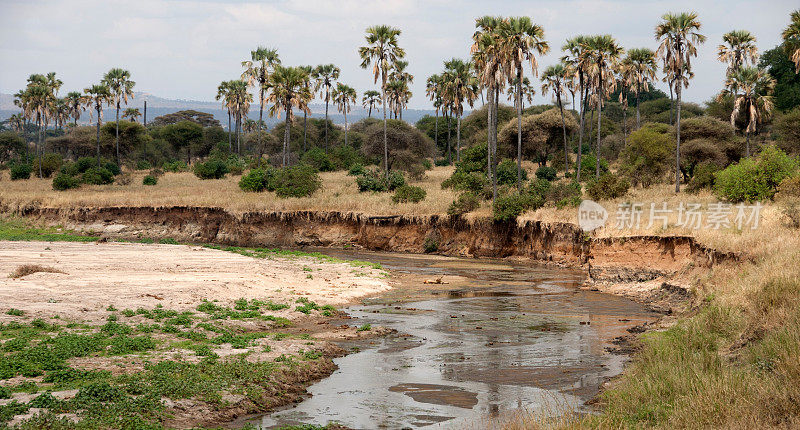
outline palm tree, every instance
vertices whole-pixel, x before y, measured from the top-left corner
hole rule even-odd
[[[728,63],[728,69],[726,75],[729,75],[748,63],[753,64],[757,61],[758,55],[758,49],[756,45],[756,39],[749,31],[743,30],[733,30],[723,35],[723,44],[718,46],[718,59],[722,62]]]
[[[368,90],[363,93],[362,106],[366,109],[368,109],[368,117],[371,118],[371,114],[372,110],[380,101],[380,92],[373,90]]]
[[[28,142],[28,135],[26,126],[30,121],[33,115],[33,106],[30,91],[27,89],[18,91],[14,96],[14,104],[21,109],[22,125],[22,136],[25,141],[26,158],[29,150]]]
[[[232,150],[232,138],[231,119],[232,113],[235,109],[233,94],[231,90],[234,81],[224,81],[218,86],[216,100],[223,100],[223,106],[226,110],[228,115],[228,130],[229,150]]]
[[[736,128],[736,120],[739,115],[744,114],[747,124],[744,131],[746,138],[746,157],[750,157],[750,134],[757,131],[758,124],[762,122],[763,118],[769,115],[773,108],[772,95],[776,82],[765,70],[754,67],[741,67],[729,75],[726,86],[730,89],[722,93],[734,96],[734,107],[730,119],[732,127]]]
[[[38,74],[34,74],[29,76],[27,85],[24,96],[31,113],[35,113],[37,124],[37,134],[38,136],[35,147],[36,155],[39,159],[39,177],[42,178],[42,167],[41,158],[43,150],[43,134],[47,128],[48,119],[54,114],[56,94],[61,85],[61,81],[55,78],[55,73],[50,72],[46,75]]]
[[[544,72],[542,76],[542,94],[546,95],[548,91],[552,91],[560,111],[561,115],[565,157],[565,176],[569,169],[569,157],[565,123],[562,98],[567,89],[566,78],[568,71],[566,67],[562,64],[556,64],[548,67]]]
[[[230,82],[230,87],[233,111],[235,120],[237,153],[241,155],[241,135],[243,120],[246,118],[253,100],[253,95],[248,90],[249,85],[246,81],[234,80]]]
[[[471,62],[455,58],[445,63],[445,70],[442,76],[442,81],[445,88],[445,96],[449,103],[449,111],[456,115],[457,124],[456,159],[460,162],[460,154],[461,118],[463,114],[465,101],[471,108],[477,97],[479,87],[477,79],[471,72],[472,66]]]
[[[518,133],[517,138],[517,182],[518,190],[521,191],[522,187],[521,171],[522,147],[522,92],[523,64],[529,63],[534,77],[538,75],[538,65],[536,54],[545,55],[549,50],[549,45],[544,39],[544,31],[542,27],[533,23],[529,17],[523,16],[521,17],[513,17],[506,20],[507,24],[501,27],[501,34],[504,46],[503,50],[508,63],[508,69],[516,72],[514,78],[509,74],[509,80],[516,83],[516,95]]]
[[[290,135],[290,130],[293,117],[292,108],[295,107],[304,111],[308,111],[308,103],[311,99],[312,95],[307,82],[309,78],[305,70],[299,67],[289,67],[277,66],[270,77],[269,88],[272,90],[267,99],[274,104],[270,109],[269,114],[273,117],[280,114],[281,112],[285,112],[285,126],[282,167],[286,167],[289,147]]]
[[[522,106],[523,112],[525,108],[524,105],[525,100],[532,104],[533,96],[537,93],[529,78],[524,76],[520,85],[521,90]],[[517,96],[516,92],[509,92],[507,96],[507,101],[514,101]],[[513,88],[517,88],[517,79],[513,78],[510,83]]]
[[[636,97],[636,129],[640,128],[640,110],[639,103],[640,94],[643,89],[648,90],[652,82],[655,78],[657,69],[655,54],[652,50],[645,48],[635,48],[628,51],[626,57],[622,62],[627,83],[633,91]]]
[[[276,66],[280,65],[280,59],[277,50],[260,46],[251,51],[251,59],[242,62],[241,64],[245,69],[241,76],[242,80],[246,81],[248,86],[258,85],[259,107],[259,132],[263,123],[263,113],[266,93],[270,75],[274,70]],[[257,134],[258,146],[261,147],[261,132]],[[260,166],[261,161],[259,158],[258,162]]]
[[[796,73],[800,73],[800,9],[799,9],[792,12],[790,16],[792,21],[782,33],[782,37],[784,41],[784,47],[791,59],[796,64]]]
[[[389,79],[392,81],[398,81],[403,83],[406,89],[408,88],[408,85],[413,83],[414,76],[404,70],[408,67],[408,61],[398,60],[393,64],[392,69],[390,73]],[[401,103],[401,105],[398,110],[399,117],[402,121],[402,109],[405,105],[407,103],[407,99]],[[404,94],[401,94],[400,99],[404,99]],[[408,97],[410,99],[410,91]]]
[[[412,94],[406,82],[397,80],[391,80],[386,85],[387,100],[389,104],[391,114],[393,115],[395,119],[401,118],[401,112],[406,105]]]
[[[96,128],[97,136],[97,163],[99,169],[100,167],[100,129],[102,117],[102,104],[110,104],[115,100],[109,87],[104,84],[96,85],[83,89],[86,95],[85,100],[86,105],[96,110],[97,114],[97,124]]]
[[[331,94],[331,90],[340,74],[340,69],[333,64],[329,64],[325,65],[319,65],[314,69],[313,76],[316,82],[314,91],[320,91],[320,97],[324,99],[325,103],[325,147],[327,152],[329,143],[328,142],[328,113]]]
[[[373,65],[374,82],[377,83],[380,77],[381,84],[383,111],[384,133],[384,168],[387,179],[389,174],[388,157],[387,132],[386,103],[386,86],[389,72],[395,62],[405,56],[405,51],[399,47],[399,43],[398,39],[401,33],[399,29],[386,25],[379,25],[367,28],[365,38],[368,46],[359,47],[359,55],[362,60],[361,67],[365,69],[371,64]]]
[[[438,127],[439,111],[442,106],[442,76],[435,74],[427,78],[426,83],[426,93],[433,103],[436,112],[435,117],[435,128],[434,135],[436,148],[438,148]],[[448,165],[451,161],[451,157],[448,146]]]
[[[67,93],[66,98],[67,106],[69,114],[74,120],[74,125],[77,125],[77,122],[80,118],[81,114],[85,109],[85,103],[84,96],[80,92],[75,91]]]
[[[116,122],[115,126],[116,130],[115,142],[116,154],[116,163],[120,165],[119,142],[119,114],[121,103],[127,104],[129,96],[131,99],[134,97],[133,88],[136,83],[130,80],[131,75],[129,71],[119,68],[113,68],[103,76],[102,83],[108,87],[112,94],[114,102],[116,106]]]
[[[600,162],[599,158],[601,139],[602,105],[606,95],[605,90],[608,83],[609,94],[615,85],[612,71],[616,66],[617,62],[624,51],[617,43],[615,39],[610,35],[599,35],[591,37],[587,41],[587,54],[594,67],[594,82],[597,90],[596,97],[598,116],[597,127],[596,162],[596,177],[599,178],[600,174]]]
[[[570,39],[562,46],[562,50],[568,54],[561,59],[577,77],[576,83],[579,94],[580,104],[581,102],[579,115],[580,119],[579,138],[576,167],[576,181],[580,181],[582,151],[584,136],[586,107],[588,103],[589,90],[590,86],[588,82],[590,74],[590,64],[588,63],[587,48],[587,36],[580,35]]]
[[[306,85],[311,93],[313,99],[314,92],[312,89],[312,81],[313,77],[314,67],[307,65],[299,66],[306,74],[308,78],[306,82]],[[307,147],[307,122],[308,112],[304,110],[303,123],[303,152],[305,152]],[[326,126],[327,128],[327,121]]]
[[[345,145],[348,145],[348,129],[347,114],[351,109],[352,104],[356,103],[357,97],[356,90],[348,86],[338,82],[336,87],[331,94],[334,102],[337,106],[337,111],[344,113],[345,129]]]
[[[683,86],[688,87],[689,80],[693,75],[691,68],[691,57],[697,56],[697,45],[704,43],[706,37],[698,32],[701,26],[696,13],[665,14],[662,18],[662,22],[656,26],[655,33],[656,39],[661,41],[656,54],[664,59],[665,67],[675,76],[676,104],[677,113],[676,120],[676,134],[677,138],[676,151],[675,192],[680,192],[680,152],[681,90]]]
[[[496,157],[497,135],[497,106],[499,102],[499,94],[506,79],[503,68],[507,63],[501,36],[501,27],[507,23],[502,18],[487,16],[476,19],[476,31],[473,35],[473,43],[471,50],[473,63],[478,76],[479,81],[486,90],[489,107],[487,111],[487,171],[493,185],[493,201],[496,197],[497,193],[496,167],[497,163]]]
[[[122,115],[123,119],[127,118],[130,121],[134,122],[138,122],[138,117],[142,116],[138,108],[127,108]]]

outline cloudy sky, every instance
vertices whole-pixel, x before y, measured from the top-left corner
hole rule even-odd
[[[716,61],[716,49],[722,34],[732,29],[748,29],[757,36],[760,50],[774,48],[793,8],[798,8],[797,0],[742,1],[738,0],[649,1],[645,0],[471,0],[467,1],[423,0],[283,0],[261,1],[217,0],[0,0],[0,92],[12,93],[23,87],[28,74],[55,71],[64,82],[63,91],[78,90],[98,81],[104,72],[115,66],[131,70],[137,89],[163,97],[212,101],[219,81],[239,77],[241,61],[248,58],[250,50],[260,45],[278,48],[284,65],[335,63],[342,69],[340,80],[361,91],[374,88],[371,73],[360,68],[356,49],[364,43],[364,28],[376,24],[390,24],[402,29],[401,45],[406,49],[410,72],[415,76],[411,108],[429,108],[424,92],[425,77],[440,71],[444,60],[454,57],[467,58],[475,18],[484,15],[527,15],[542,26],[553,51],[539,62],[543,66],[556,62],[565,39],[578,34],[611,33],[625,47],[657,47],[652,35],[660,16],[667,11],[696,10],[708,39],[694,64],[696,75],[685,95],[688,100],[699,102],[709,99],[721,86],[725,66]],[[538,103],[546,100],[537,95]]]

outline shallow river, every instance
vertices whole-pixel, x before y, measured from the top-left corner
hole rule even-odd
[[[338,257],[379,262],[392,272],[396,289],[345,310],[356,319],[346,323],[379,325],[395,329],[402,335],[376,339],[369,343],[342,345],[360,351],[334,360],[340,368],[329,377],[309,387],[311,397],[289,409],[284,409],[251,421],[262,428],[304,423],[324,424],[334,421],[355,429],[390,428],[482,428],[489,419],[522,409],[543,414],[566,409],[589,409],[583,404],[598,392],[599,385],[608,377],[620,373],[627,357],[606,352],[613,339],[626,333],[627,328],[654,320],[658,315],[629,300],[597,292],[578,290],[585,274],[577,271],[547,268],[530,263],[357,251],[322,251]],[[440,278],[446,283],[434,286],[423,282]]]

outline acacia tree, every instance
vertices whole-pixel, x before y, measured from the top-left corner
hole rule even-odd
[[[84,89],[85,95],[86,93],[85,103],[96,111],[97,115],[96,131],[97,139],[97,165],[100,169],[100,129],[102,118],[103,104],[109,104],[113,102],[114,98],[109,87],[103,84],[95,85]]]
[[[368,109],[368,117],[371,118],[371,114],[373,109],[380,101],[380,92],[373,90],[368,90],[363,93],[362,104],[363,108]]]
[[[384,146],[384,168],[387,181],[389,172],[388,156],[387,135],[386,100],[386,86],[389,72],[395,62],[405,56],[405,51],[399,47],[399,43],[398,39],[401,33],[400,29],[385,25],[379,25],[367,28],[365,38],[368,46],[359,47],[359,55],[362,60],[361,67],[365,69],[371,64],[373,65],[374,82],[377,83],[380,77],[381,85],[383,110]]]
[[[333,64],[328,64],[326,65],[319,65],[314,69],[313,76],[316,82],[314,91],[320,91],[320,97],[324,99],[325,103],[325,147],[327,152],[329,143],[328,142],[328,116],[329,104],[331,97],[331,90],[340,74],[340,69]]]
[[[579,95],[580,102],[579,125],[579,136],[576,169],[576,181],[580,181],[582,151],[584,136],[586,107],[588,103],[589,89],[590,65],[586,54],[587,48],[587,36],[580,35],[567,40],[561,49],[568,54],[563,56],[562,60],[577,79],[575,79]]]
[[[552,91],[561,115],[565,157],[565,172],[569,171],[569,156],[567,139],[566,126],[564,115],[562,98],[564,93],[567,89],[566,78],[568,71],[566,67],[562,64],[556,64],[548,67],[544,72],[542,76],[542,94],[546,95],[548,91]]]
[[[758,57],[758,49],[756,45],[756,39],[749,31],[743,30],[733,30],[723,35],[723,44],[718,45],[718,58],[720,62],[728,63],[727,76],[735,72],[741,67],[748,63],[755,64]]]
[[[270,75],[280,63],[280,59],[277,50],[260,46],[251,52],[251,59],[241,63],[245,70],[241,76],[242,80],[246,81],[248,86],[257,85],[259,98],[259,117],[258,126],[260,132],[263,125],[263,112],[266,99],[266,94]],[[261,135],[263,133],[258,133],[257,137],[258,141],[258,146],[262,148]],[[238,133],[237,135],[237,145],[238,143]],[[261,160],[257,161],[260,165]]]
[[[676,94],[676,158],[675,181],[675,192],[680,192],[680,164],[681,96],[682,87],[688,87],[689,80],[693,75],[691,68],[691,57],[697,56],[697,46],[705,42],[706,37],[699,33],[701,25],[695,12],[674,14],[669,13],[662,16],[662,22],[657,25],[655,31],[655,38],[661,42],[657,50],[657,55],[664,59],[665,68],[674,76],[674,83]]]
[[[650,85],[656,77],[657,65],[655,54],[652,50],[645,48],[635,48],[628,51],[626,58],[622,61],[624,77],[628,85],[634,93],[636,97],[636,128],[640,129],[640,102],[639,100],[642,90],[649,90]]]
[[[308,103],[312,97],[311,92],[307,83],[309,78],[305,70],[300,67],[289,67],[277,66],[270,77],[269,86],[271,90],[267,100],[274,104],[270,109],[269,114],[273,117],[280,114],[281,112],[285,112],[285,128],[282,159],[282,166],[286,168],[287,164],[290,135],[290,130],[293,118],[292,107],[305,111],[308,111]]]
[[[133,89],[135,82],[130,80],[131,74],[129,71],[119,68],[113,68],[103,76],[102,83],[110,89],[112,96],[112,101],[116,107],[116,112],[115,127],[116,131],[115,140],[115,147],[116,163],[120,165],[119,142],[119,114],[122,102],[126,105],[130,96],[131,100],[134,96]]]
[[[790,16],[791,20],[790,24],[787,27],[782,33],[782,37],[784,41],[784,46],[787,53],[796,66],[796,73],[800,73],[800,9],[792,12]]]
[[[736,129],[736,118],[743,114],[747,120],[744,132],[746,139],[746,157],[750,157],[750,135],[757,131],[757,126],[762,122],[763,118],[769,115],[773,108],[772,94],[776,82],[765,70],[752,67],[740,67],[729,75],[725,85],[730,89],[722,93],[734,96],[734,106],[730,120],[732,126]]]
[[[600,174],[600,164],[599,159],[601,140],[602,106],[606,96],[605,90],[608,89],[608,93],[612,92],[615,86],[615,82],[612,71],[616,68],[617,63],[624,50],[619,46],[614,38],[610,35],[600,35],[591,37],[587,41],[587,49],[586,53],[590,62],[594,67],[593,73],[594,83],[596,90],[596,98],[598,117],[597,123],[596,164],[596,177],[599,178]]]
[[[332,93],[332,97],[338,111],[344,113],[345,131],[345,145],[348,145],[348,127],[347,114],[351,109],[352,104],[356,103],[357,95],[356,90],[349,86],[338,82]]]
[[[503,40],[504,57],[508,63],[506,67],[510,84],[516,82],[515,88],[518,123],[517,156],[517,186],[520,192],[522,188],[521,170],[522,148],[522,97],[523,67],[526,62],[530,65],[533,76],[538,76],[538,64],[536,55],[543,55],[549,52],[549,45],[544,39],[544,30],[540,25],[534,24],[529,17],[524,16],[520,17],[512,17],[506,20],[506,24],[501,27],[501,36]],[[512,76],[512,71],[516,73]]]

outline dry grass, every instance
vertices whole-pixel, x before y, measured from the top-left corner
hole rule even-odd
[[[239,176],[229,176],[220,180],[201,180],[189,172],[164,174],[155,186],[143,186],[142,179],[148,173],[143,171],[133,172],[131,184],[127,185],[84,186],[77,190],[59,191],[52,190],[52,180],[31,178],[23,181],[9,181],[8,172],[0,172],[0,203],[14,209],[31,205],[50,207],[175,206],[221,207],[234,213],[254,211],[286,211],[305,210],[355,212],[376,215],[389,215],[400,214],[419,215],[442,214],[456,197],[456,192],[441,189],[440,183],[452,173],[452,167],[437,167],[427,173],[425,179],[410,182],[425,189],[428,195],[421,203],[392,203],[391,193],[359,193],[354,178],[343,172],[322,172],[323,189],[310,197],[281,199],[273,193],[247,193],[240,190],[238,184]]]
[[[59,273],[63,274],[66,272],[59,270],[52,267],[35,264],[26,264],[17,267],[14,272],[9,275],[9,278],[16,279],[20,278],[36,273],[44,272],[45,273]]]

